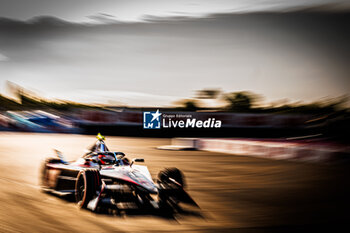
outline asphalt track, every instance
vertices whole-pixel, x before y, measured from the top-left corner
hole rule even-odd
[[[343,165],[323,165],[271,160],[199,151],[167,151],[154,149],[157,146],[170,144],[169,139],[114,137],[107,137],[106,142],[110,149],[124,152],[130,157],[142,157],[154,178],[163,167],[179,167],[186,175],[189,193],[198,202],[200,210],[185,208],[183,212],[167,216],[150,213],[98,214],[79,209],[74,203],[58,197],[41,192],[38,185],[40,164],[45,157],[53,154],[52,147],[61,150],[68,159],[75,159],[84,153],[84,149],[95,141],[94,136],[55,134],[12,133],[0,133],[0,232],[199,232],[293,232],[302,230],[335,229],[342,227],[350,228],[345,224],[350,221],[349,210],[349,169]]]

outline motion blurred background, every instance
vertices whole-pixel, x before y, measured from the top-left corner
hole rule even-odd
[[[348,132],[349,76],[349,3],[345,1],[296,1],[292,3],[285,1],[218,1],[214,3],[207,1],[181,1],[174,3],[167,1],[152,1],[148,2],[130,1],[74,1],[74,5],[66,1],[47,1],[43,4],[39,1],[1,1],[0,20],[0,57],[1,125],[4,130],[87,132],[104,131],[106,126],[108,134],[125,134],[118,126],[127,126],[134,129],[125,131],[138,135],[147,136],[141,129],[141,108],[176,112],[180,111],[228,113],[217,116],[225,122],[222,132],[201,132],[201,136],[216,136],[291,136],[296,129],[304,129],[296,134],[325,135],[335,137]],[[160,135],[181,136],[181,132],[172,133],[157,132]],[[271,130],[260,132],[260,128],[271,129],[277,135],[267,135]],[[195,132],[182,132],[186,135],[196,135]],[[249,131],[241,130],[248,128],[258,129]]]
[[[42,135],[48,135],[45,152],[58,141],[62,147],[88,143],[84,135],[100,133],[113,136],[114,143],[123,142],[127,152],[138,153],[151,148],[172,144],[168,149],[180,148],[203,150],[207,152],[163,152],[147,151],[159,166],[175,153],[188,163],[183,165],[196,189],[194,193],[206,211],[224,222],[224,228],[196,223],[196,231],[231,231],[238,227],[284,226],[273,230],[285,231],[298,225],[322,228],[326,221],[327,227],[346,222],[349,216],[346,212],[349,202],[344,198],[350,192],[346,187],[349,147],[350,117],[349,113],[350,3],[344,0],[277,1],[241,0],[200,1],[194,0],[186,1],[86,0],[62,1],[45,0],[0,0],[0,109],[1,165],[5,167],[17,161],[5,157],[9,150],[15,156],[14,145],[5,140],[17,141],[24,146],[18,153],[34,149],[33,161],[27,160],[35,172],[26,170],[25,174],[36,177],[37,167],[44,155],[36,149],[41,145]],[[223,122],[221,129],[204,128],[145,130],[142,126],[142,111],[157,111],[170,114],[189,114],[198,119],[214,118]],[[253,175],[235,185],[228,179],[222,186],[208,182],[204,184],[189,164],[196,161],[197,156],[215,156],[226,162],[226,173],[231,180],[245,174]],[[207,203],[218,194],[213,189],[228,194],[217,197],[222,206],[233,206],[225,213],[236,217],[224,220],[212,210],[216,207]],[[17,232],[21,229],[8,227],[17,219],[0,215],[3,230]],[[322,190],[322,196],[307,207],[304,217],[301,206],[318,194],[309,187]],[[16,194],[21,193],[13,180],[14,176],[7,172],[6,184],[12,184]],[[254,199],[266,192],[271,194],[271,198]],[[51,225],[38,230],[47,231],[53,229],[54,221],[50,220]],[[281,204],[284,200],[298,204],[293,207]],[[266,184],[266,191],[256,188],[261,184]],[[211,177],[222,178],[223,174],[213,173]],[[9,199],[3,192],[1,201],[5,202]],[[315,215],[320,209],[324,209],[319,219]],[[292,218],[299,215],[301,220],[293,223]],[[210,197],[197,195],[205,190]],[[15,168],[23,175],[23,165]],[[265,212],[269,204],[277,208]],[[282,213],[283,219],[270,220]],[[280,187],[284,193],[271,192]],[[335,191],[334,184],[345,188]],[[141,148],[137,150],[129,149],[138,144]],[[38,185],[32,178],[27,184]],[[301,172],[309,168],[311,175]],[[59,215],[59,211],[52,211],[53,216]],[[80,153],[73,152],[72,160]],[[32,138],[31,144],[22,143]],[[217,161],[216,169],[223,165]],[[183,137],[196,138],[189,141]],[[275,180],[273,173],[281,178]],[[23,193],[34,191],[29,188]],[[169,231],[176,229],[168,226]],[[296,177],[292,174],[304,174]]]

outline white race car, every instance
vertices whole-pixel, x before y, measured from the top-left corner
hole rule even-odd
[[[74,162],[67,162],[60,152],[56,151],[57,157],[53,158],[48,158],[43,165],[41,181],[43,189],[61,195],[74,194],[77,202],[80,207],[89,209],[96,211],[102,206],[109,205],[117,208],[131,202],[138,208],[154,208],[175,207],[181,202],[199,207],[184,189],[185,183],[183,174],[178,168],[168,168],[158,173],[158,179],[154,182],[146,166],[136,165],[135,162],[144,162],[144,159],[132,159],[131,161],[121,152],[110,152],[104,141],[105,139],[102,135],[98,134],[96,143],[88,150],[90,151]]]

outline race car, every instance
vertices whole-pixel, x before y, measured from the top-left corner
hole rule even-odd
[[[178,168],[168,168],[159,172],[156,182],[154,182],[147,167],[135,164],[138,162],[144,162],[144,159],[135,158],[130,161],[123,152],[113,152],[109,150],[105,143],[105,137],[98,133],[96,143],[89,149],[87,153],[74,162],[67,162],[60,151],[56,151],[57,157],[46,159],[42,166],[41,175],[42,190],[61,195],[75,195],[75,199],[79,207],[87,208],[93,211],[98,211],[101,206],[108,206],[118,208],[124,204],[133,204],[138,208],[157,208],[177,207],[179,203],[184,203],[198,207],[196,203],[184,189],[185,185],[184,175]]]

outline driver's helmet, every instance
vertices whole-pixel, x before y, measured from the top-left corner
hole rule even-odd
[[[115,159],[113,156],[106,154],[101,154],[103,153],[99,154],[98,153],[98,158],[101,164],[104,165],[109,164],[113,164],[113,163]]]

